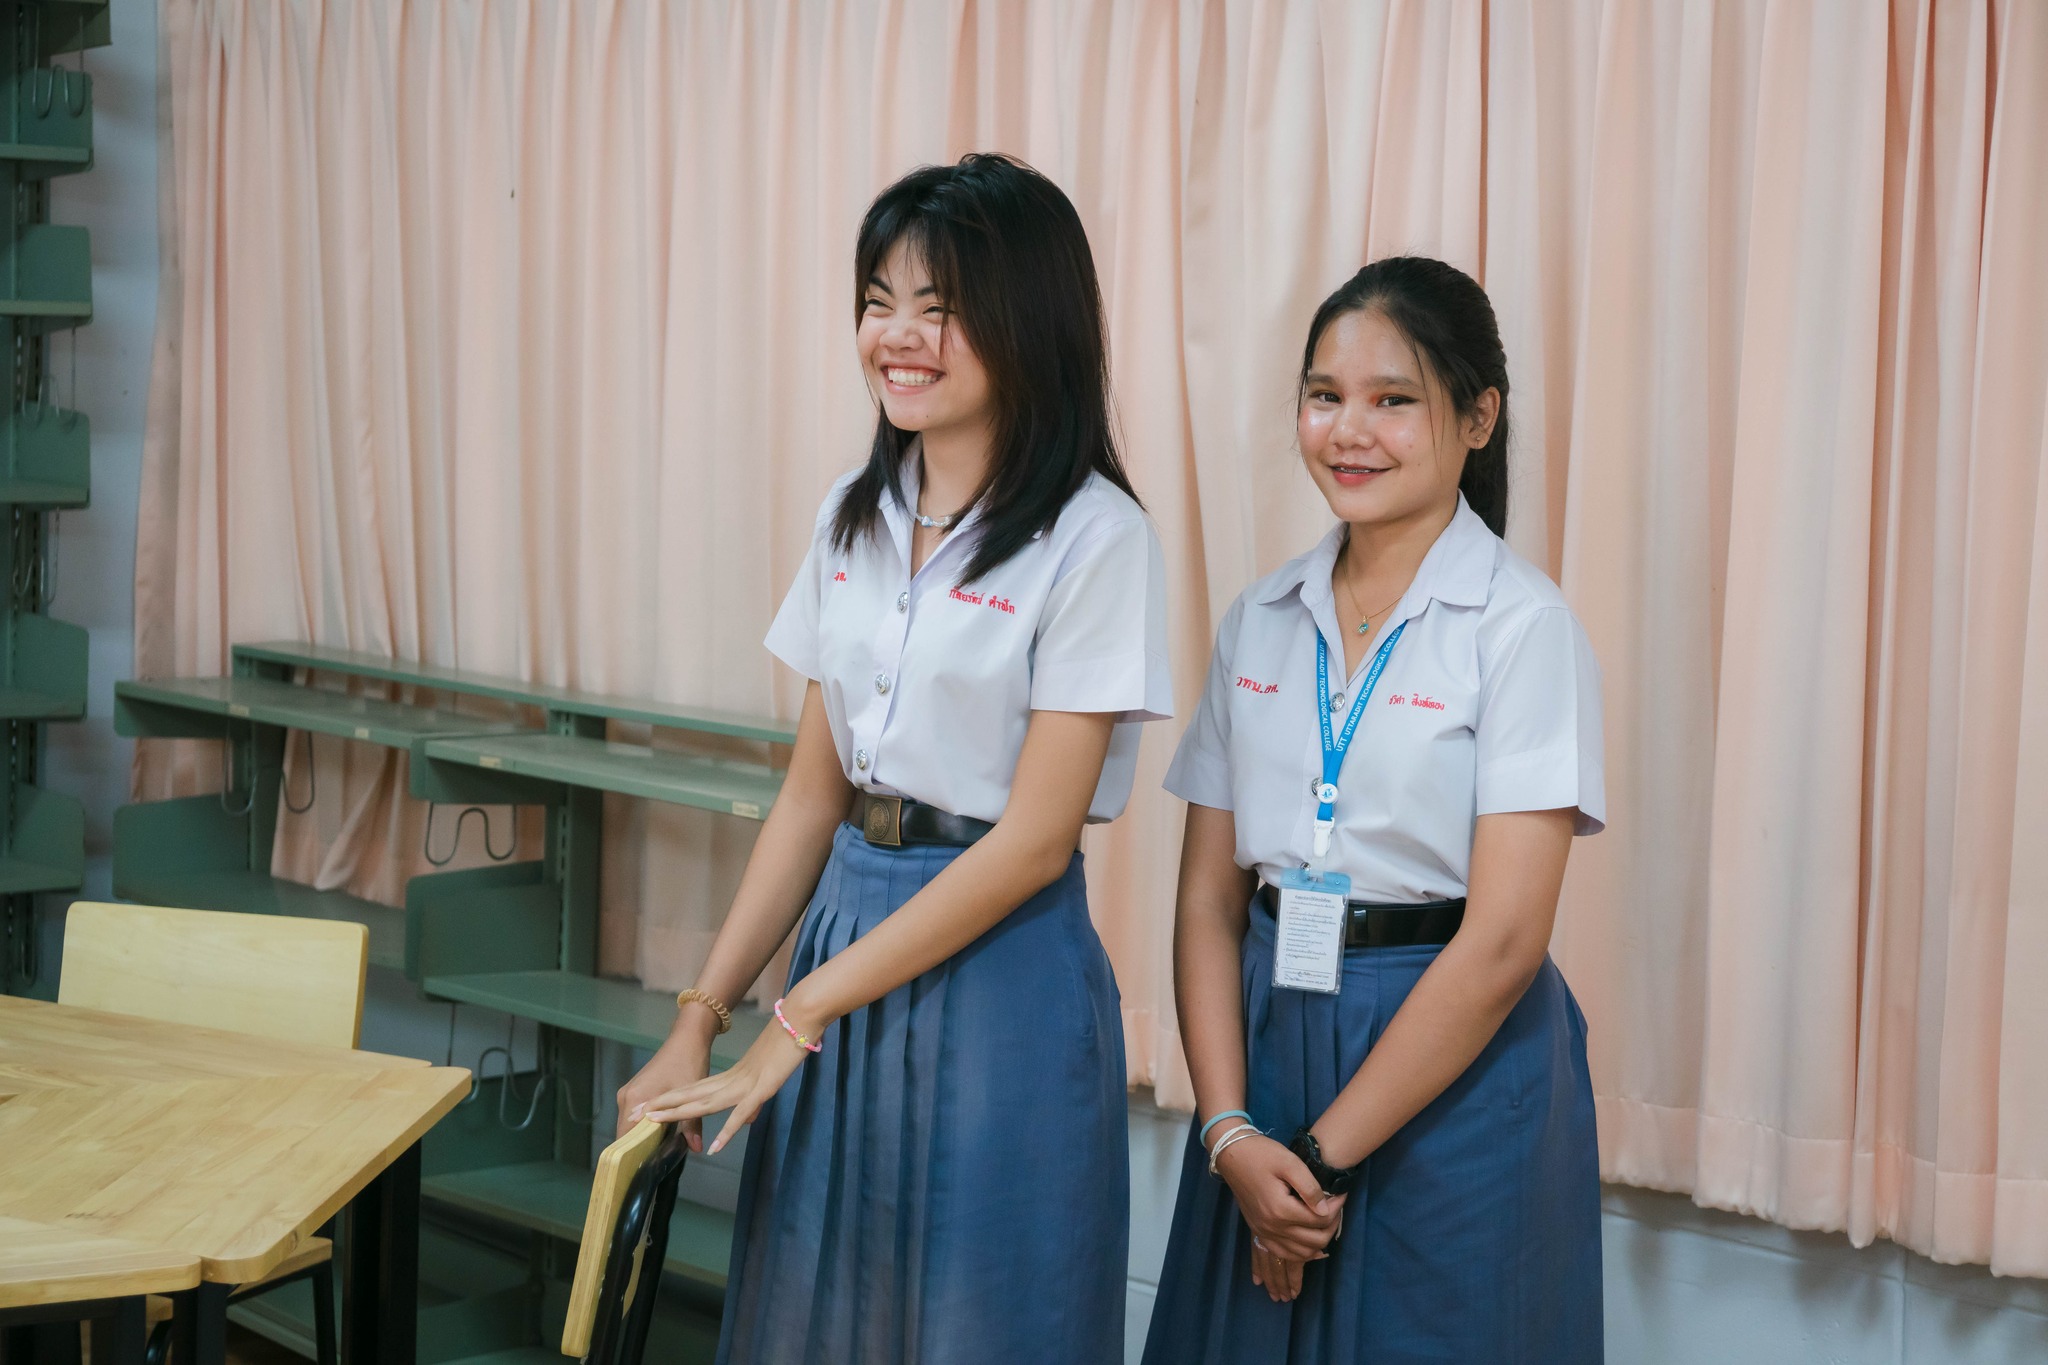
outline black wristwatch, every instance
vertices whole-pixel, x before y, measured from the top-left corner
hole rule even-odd
[[[1356,1182],[1363,1168],[1363,1162],[1350,1167],[1341,1168],[1328,1165],[1323,1159],[1318,1141],[1307,1126],[1303,1126],[1297,1130],[1290,1144],[1290,1151],[1302,1161],[1325,1193],[1334,1196],[1347,1194]]]

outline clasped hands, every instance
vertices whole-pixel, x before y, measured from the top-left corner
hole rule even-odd
[[[1327,1246],[1341,1228],[1344,1197],[1326,1195],[1301,1160],[1282,1143],[1261,1135],[1233,1142],[1217,1159],[1217,1173],[1226,1181],[1253,1236],[1252,1277],[1277,1302],[1289,1302],[1299,1295],[1306,1262],[1327,1257]]]

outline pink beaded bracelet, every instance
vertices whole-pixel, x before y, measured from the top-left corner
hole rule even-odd
[[[811,1040],[788,1021],[783,1012],[783,1000],[778,999],[773,1008],[774,1017],[781,1026],[798,1045],[812,1053],[822,1052],[822,1044]]]

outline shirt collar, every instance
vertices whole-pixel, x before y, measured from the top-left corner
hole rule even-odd
[[[1407,619],[1419,614],[1430,599],[1458,606],[1482,606],[1487,602],[1499,541],[1460,494],[1456,513],[1428,551],[1393,619]],[[1331,575],[1349,529],[1340,521],[1312,549],[1275,574],[1257,600],[1269,605],[1296,591],[1311,610],[1333,599]]]
[[[914,510],[917,506],[921,485],[922,454],[921,437],[914,437],[904,452],[898,478],[902,496],[900,500],[891,495],[885,484],[879,501],[884,521],[905,565],[910,563]],[[947,534],[927,559],[927,565],[940,558],[955,544],[969,541],[981,518],[981,506],[978,501]]]

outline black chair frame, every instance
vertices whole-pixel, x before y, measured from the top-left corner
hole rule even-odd
[[[614,1227],[595,1313],[591,1350],[584,1358],[584,1365],[640,1365],[650,1329],[678,1185],[689,1151],[683,1129],[672,1125],[660,1149],[636,1172],[629,1185]],[[639,1261],[639,1273],[635,1284],[635,1251],[645,1242]]]

